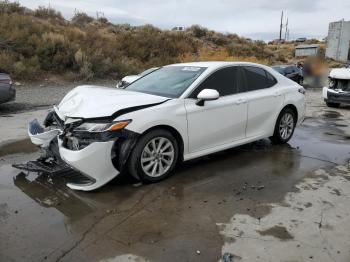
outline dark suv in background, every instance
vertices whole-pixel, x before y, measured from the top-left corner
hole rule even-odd
[[[303,77],[302,70],[295,65],[275,65],[277,66],[272,66],[273,69],[286,77],[296,82],[301,85],[302,85],[303,81]]]
[[[14,100],[16,95],[16,91],[13,87],[12,85],[12,81],[9,75],[1,73],[0,74],[0,104],[3,103]]]

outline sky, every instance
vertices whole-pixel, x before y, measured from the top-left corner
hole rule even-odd
[[[92,16],[96,16],[96,12],[102,12],[107,19],[114,23],[128,23],[132,25],[152,24],[163,29],[170,29],[176,26],[182,26],[187,27],[196,24],[221,32],[237,33],[238,35],[254,39],[269,40],[278,38],[281,10],[289,21],[290,40],[299,37],[315,38],[322,39],[327,35],[329,21],[350,20],[350,0],[142,0],[26,0],[18,0],[21,4],[33,10],[39,6],[49,6],[61,12],[65,18],[69,19],[73,16],[75,11],[84,12]]]

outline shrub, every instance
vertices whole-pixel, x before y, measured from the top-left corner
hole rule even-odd
[[[71,21],[72,23],[73,24],[80,27],[83,27],[90,23],[94,21],[94,18],[87,15],[86,13],[82,12],[77,12],[73,17]]]
[[[267,64],[280,63],[294,59],[293,55],[294,45],[269,46],[261,41],[255,41],[241,37],[235,34],[224,34],[196,25],[190,27],[182,32],[162,30],[151,25],[133,26],[126,24],[114,25],[104,18],[100,18],[96,20],[85,13],[77,13],[70,22],[66,21],[60,13],[50,8],[40,7],[33,12],[28,11],[17,3],[0,0],[0,71],[11,73],[15,78],[33,78],[44,74],[68,76],[69,79],[85,79],[113,77],[120,78],[128,74],[135,74],[147,68],[183,61],[192,61],[215,60],[235,61],[240,60],[258,62]]]
[[[65,23],[65,19],[63,17],[61,13],[51,8],[47,8],[42,6],[39,6],[34,12],[34,16],[40,18],[44,19],[48,19],[53,22],[57,22],[61,24],[63,24]]]
[[[1,14],[8,13],[19,13],[23,14],[25,10],[25,8],[21,6],[18,2],[11,2],[7,0],[3,1],[0,1],[0,12]]]

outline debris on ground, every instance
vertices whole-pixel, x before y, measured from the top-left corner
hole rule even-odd
[[[262,186],[257,187],[257,190],[261,190],[265,188],[266,187],[262,185]]]
[[[198,255],[202,254],[201,253],[200,250],[197,250],[196,253]]]
[[[230,253],[227,252],[223,254],[222,259],[223,262],[233,262],[234,255]]]
[[[105,211],[107,212],[105,213],[110,214],[116,214],[117,213],[117,209],[109,209]]]
[[[242,188],[236,189],[234,187],[233,192],[235,192],[235,195],[238,196],[244,193],[244,191],[248,191],[249,189],[254,190],[255,190],[259,191],[265,188],[265,186],[263,185],[261,185],[261,181],[258,181],[257,184],[259,185],[249,185],[248,182],[244,182],[243,186],[241,187]]]

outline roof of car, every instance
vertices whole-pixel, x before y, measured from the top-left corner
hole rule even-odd
[[[242,62],[236,61],[238,62],[222,61],[204,61],[202,62],[196,62],[180,63],[168,65],[169,66],[186,66],[201,67],[205,67],[210,69],[214,69],[229,65],[245,65],[256,66],[267,67],[265,66],[260,64],[249,62]]]
[[[0,79],[10,79],[10,76],[8,74],[4,73],[0,73]]]
[[[293,67],[296,65],[273,65],[275,66],[271,66],[274,67],[286,68],[289,67]]]

